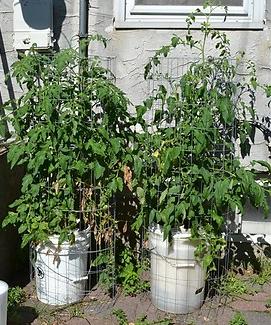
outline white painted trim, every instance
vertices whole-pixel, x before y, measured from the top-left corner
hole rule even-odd
[[[165,14],[163,15],[173,14],[180,13],[177,15],[181,15],[188,14],[194,11],[198,8],[200,8],[203,12],[208,13],[207,9],[203,10],[203,8],[198,6],[163,6],[159,5],[155,6],[147,6],[142,5],[138,6],[134,5],[128,1],[127,4],[128,11],[132,14]],[[245,1],[243,7],[238,6],[234,6],[228,7],[228,14],[234,14],[238,15],[247,14],[248,12],[248,4],[247,0],[243,0]],[[221,15],[225,14],[225,12],[223,8],[218,8],[213,12]]]
[[[196,7],[190,6],[135,6],[135,0],[114,0],[115,27],[123,29],[134,29],[138,28],[142,29],[146,28],[165,29],[187,28],[186,22],[187,14],[193,11]],[[224,23],[224,18],[223,11],[217,9],[217,15],[213,16],[211,20],[212,25],[214,28],[225,29],[263,29],[264,25],[265,11],[265,0],[244,0],[244,4],[243,8],[230,6],[226,20]],[[198,16],[196,19],[197,23],[193,28],[200,28],[200,22],[204,21],[204,17]],[[181,8],[183,13],[176,14],[176,8]],[[156,7],[156,11],[153,9]]]
[[[115,28],[118,29],[186,29],[188,25],[184,22],[164,21],[148,21],[130,22],[116,21],[115,22]],[[241,22],[234,22],[230,24],[220,23],[212,23],[212,27],[215,29],[228,30],[262,30],[265,24],[261,23]],[[195,24],[193,29],[200,29],[200,24]]]
[[[125,15],[126,9],[125,0],[114,0],[113,5],[113,12],[115,19],[115,21],[121,22],[125,22]]]

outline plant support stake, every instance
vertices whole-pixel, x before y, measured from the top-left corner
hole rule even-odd
[[[82,60],[87,59],[88,55],[88,45],[87,41],[88,37],[88,24],[89,4],[89,0],[80,0],[80,4],[79,21],[79,43],[80,49],[79,53]]]

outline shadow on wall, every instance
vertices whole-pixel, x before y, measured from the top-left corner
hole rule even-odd
[[[1,57],[0,68],[2,64],[2,66],[4,74],[7,76],[10,71],[9,68],[8,60],[7,59],[5,47],[2,34],[1,27],[0,28],[0,59]],[[14,100],[15,98],[14,90],[11,78],[6,78],[6,83],[9,99],[10,100]],[[0,91],[0,116],[0,117],[6,115],[2,107],[1,109],[1,106],[3,103],[2,95]],[[5,129],[5,141],[8,137],[9,139],[9,133],[7,124],[4,125]]]
[[[62,30],[62,26],[66,16],[67,11],[66,9],[66,5],[64,0],[53,0],[53,10],[54,30],[54,41],[55,39],[54,48],[55,50],[59,51],[60,48],[58,43]]]
[[[4,280],[9,281],[16,276],[16,271],[23,266],[21,261],[25,259],[20,256],[19,249],[20,241],[17,232],[14,228],[8,228],[4,229],[4,230],[0,228],[0,252],[1,259],[0,268],[0,279]],[[19,196],[20,192],[20,186],[22,177],[24,172],[22,167],[11,170],[9,165],[7,162],[7,158],[6,154],[1,154],[0,157],[0,227],[2,223],[3,219],[7,214],[9,209],[9,205]]]
[[[19,243],[17,232],[15,229],[8,228],[7,230],[2,230],[1,224],[8,211],[8,206],[18,195],[19,184],[22,176],[20,170],[11,173],[11,172],[7,163],[6,155],[0,152],[0,254],[1,258],[0,269],[0,279],[4,280],[9,282],[16,272],[16,254]],[[0,27],[0,69],[2,68],[3,73],[7,76],[10,71],[1,29]],[[9,100],[14,100],[15,98],[14,90],[11,78],[6,78],[6,84]],[[4,125],[5,131],[4,141],[8,139],[10,135],[9,134],[7,123],[2,122],[1,128]],[[3,98],[0,90],[0,117],[5,115],[5,111],[1,106],[3,103]]]
[[[39,1],[33,2],[33,6],[37,8],[29,7],[27,4],[28,0],[19,0],[21,4],[24,21],[32,28],[36,30],[44,30],[49,28],[50,19],[44,19],[44,10],[42,10],[42,1],[40,4]],[[61,34],[63,22],[65,19],[67,11],[66,8],[65,0],[53,0],[53,30],[54,46],[55,50],[59,50],[58,42]],[[32,14],[34,10],[35,14]]]

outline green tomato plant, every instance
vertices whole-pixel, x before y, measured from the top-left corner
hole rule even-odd
[[[59,243],[65,240],[74,241],[74,231],[82,225],[94,227],[99,241],[103,238],[109,239],[111,233],[105,231],[110,220],[110,208],[115,192],[124,190],[125,182],[123,176],[126,165],[131,160],[129,145],[132,135],[130,117],[127,109],[129,102],[125,95],[113,82],[111,72],[102,67],[100,60],[96,57],[88,62],[80,58],[77,51],[73,49],[62,50],[58,53],[53,52],[49,55],[38,53],[34,47],[12,66],[12,75],[23,89],[23,94],[16,102],[16,110],[10,101],[4,105],[5,110],[11,110],[7,116],[9,124],[12,125],[14,141],[9,148],[8,157],[11,167],[24,164],[26,169],[21,188],[21,197],[12,204],[10,212],[3,222],[3,227],[12,224],[18,226],[18,231],[23,236],[22,247],[31,242],[35,243],[46,240],[53,234],[59,235]],[[105,43],[104,38],[94,36],[92,40],[100,40]]]
[[[187,31],[184,37],[173,35],[169,44],[161,47],[150,60],[145,69],[145,78],[155,78],[162,70],[163,58],[185,50],[191,51],[191,55],[197,53],[197,59],[189,65],[187,71],[182,75],[176,78],[167,74],[162,75],[164,80],[142,104],[137,107],[137,120],[142,130],[137,136],[137,141],[134,150],[133,170],[134,174],[133,185],[140,202],[140,211],[134,223],[135,229],[155,223],[163,226],[164,240],[171,240],[174,229],[182,226],[191,231],[192,239],[196,244],[196,257],[200,259],[205,267],[214,268],[214,259],[220,256],[225,244],[222,234],[227,224],[226,214],[243,213],[246,202],[250,201],[256,208],[263,208],[266,214],[269,208],[266,199],[268,192],[256,182],[254,172],[243,167],[237,153],[238,146],[243,157],[249,155],[251,144],[254,140],[256,129],[261,129],[257,116],[255,106],[257,91],[261,91],[269,98],[271,94],[271,86],[259,84],[254,63],[246,59],[243,51],[232,56],[230,48],[230,42],[225,33],[211,28],[210,17],[215,7],[205,5],[204,9],[211,9],[208,13],[198,10],[187,18]],[[206,19],[201,25],[202,38],[198,39],[194,37],[192,28],[198,14],[205,15]],[[146,116],[153,116],[147,120]]]

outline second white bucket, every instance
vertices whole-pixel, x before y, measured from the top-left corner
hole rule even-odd
[[[48,243],[34,247],[35,255],[35,261],[34,266],[35,270],[37,297],[41,302],[52,305],[61,305],[70,304],[79,301],[85,295],[86,283],[88,278],[87,271],[89,240],[89,230],[75,232],[75,243],[71,245],[67,242],[62,243],[58,249],[58,236],[51,236]]]
[[[8,294],[8,285],[4,281],[0,281],[0,324],[2,325],[6,325],[7,323],[7,312]]]
[[[206,272],[203,268],[194,258],[195,246],[190,242],[191,233],[174,232],[171,245],[167,240],[163,241],[163,233],[159,226],[155,226],[150,229],[149,234],[149,246],[151,253],[151,294],[152,302],[157,308],[166,312],[178,314],[186,314],[200,308],[204,299],[204,292]]]

